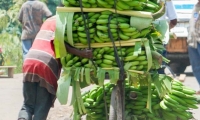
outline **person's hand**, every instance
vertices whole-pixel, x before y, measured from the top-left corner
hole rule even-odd
[[[85,49],[83,50],[82,50],[80,55],[82,56],[80,57],[88,58],[92,58],[93,57],[92,50],[90,49]]]

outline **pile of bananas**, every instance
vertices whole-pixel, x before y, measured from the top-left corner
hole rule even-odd
[[[154,13],[155,12],[159,10],[159,6],[155,1],[147,0],[115,0],[117,1],[113,0],[81,0],[82,2],[82,6],[85,8],[115,8],[115,5],[117,10],[131,10],[146,11]],[[65,6],[66,7],[80,7],[80,1],[78,0],[62,0],[62,2]]]
[[[84,13],[84,14],[86,25],[89,31],[89,36],[91,40],[91,43],[98,43],[111,42],[111,36],[114,41],[121,40],[127,40],[145,37],[147,34],[151,32],[151,27],[146,28],[141,30],[139,30],[134,27],[130,26],[130,17],[128,16],[126,16],[114,14],[112,12],[108,11],[102,11],[104,12],[95,13],[91,12],[87,13]],[[73,42],[76,43],[88,44],[86,30],[85,26],[84,19],[81,13],[75,13],[73,19],[73,29],[72,27],[73,35]],[[67,34],[67,28],[66,30],[65,39],[63,39],[67,42],[68,41]],[[109,35],[109,31],[111,35],[110,37]]]
[[[124,64],[128,63],[131,64],[129,68],[131,70],[137,70],[139,71],[146,70],[148,64],[145,50],[141,50],[141,51],[137,56],[132,54],[134,54],[134,47],[117,47],[117,52],[119,56],[124,62]],[[118,67],[115,59],[114,50],[114,48],[112,47],[102,47],[104,48],[99,48],[93,49],[93,57],[94,62],[97,67],[106,68]],[[79,67],[92,68],[93,65],[90,61],[89,63],[89,59],[85,58],[81,58],[77,56],[75,56],[71,54],[67,54],[67,56],[62,58],[61,59],[62,65],[64,65],[66,67]]]
[[[196,98],[194,96],[194,92],[195,91],[190,88],[188,88],[178,81],[177,80],[173,80],[172,85],[172,93],[168,95],[165,95],[164,98],[160,98],[154,84],[152,84],[152,97],[151,102],[152,108],[152,112],[148,111],[150,110],[146,108],[147,102],[148,90],[148,86],[140,86],[137,88],[134,87],[129,85],[129,83],[126,83],[125,90],[125,106],[126,120],[129,120],[134,117],[138,119],[139,120],[150,120],[148,119],[155,120],[188,120],[193,118],[193,117],[192,113],[188,110],[192,109],[196,109],[198,108],[196,104],[197,104]],[[95,87],[89,91],[82,94],[82,100],[83,98],[85,109],[86,107],[87,120],[97,120],[101,119],[102,120],[106,120],[105,105],[106,104],[108,108],[110,104],[110,98],[112,90],[115,84],[105,83],[104,88],[99,86]],[[136,93],[137,97],[131,97],[131,93]]]

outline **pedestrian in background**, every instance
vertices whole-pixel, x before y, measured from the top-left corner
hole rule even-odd
[[[54,16],[52,17],[47,19],[43,24],[34,41],[32,46],[27,55],[23,64],[23,90],[24,102],[22,107],[19,113],[18,120],[46,120],[48,113],[56,98],[57,82],[59,78],[61,69],[61,60],[55,57],[54,41],[54,37],[56,26],[56,17]],[[85,58],[92,58],[92,50],[80,50],[75,48],[71,46],[67,43],[65,43],[66,51],[69,53]]]
[[[52,16],[52,14],[51,12],[46,5],[42,2],[38,0],[27,0],[22,6],[19,13],[18,19],[22,25],[22,33],[21,37],[22,43],[23,56],[23,60],[24,60],[26,55],[31,47],[34,39],[35,39],[36,35],[38,32],[39,31],[44,19],[45,19]]]
[[[197,90],[197,94],[200,95],[200,19],[199,15],[200,9],[200,0],[198,0],[197,4],[195,5],[193,9],[191,18],[189,22],[189,27],[188,32],[189,32],[187,40],[188,46],[188,56],[189,54],[190,63],[192,67],[193,73],[197,80],[199,85],[199,89]]]
[[[167,21],[169,24],[169,29],[171,29],[176,26],[177,22],[177,13],[176,13],[174,5],[172,1],[171,0],[167,0],[165,4],[165,8],[166,12],[165,13],[162,17],[157,20],[160,21]],[[165,74],[164,69],[166,68],[164,67],[163,67],[159,69],[158,72],[160,74]],[[168,51],[164,50],[163,49],[162,54],[165,58],[167,53],[167,52]],[[169,40],[163,41],[164,42],[164,46],[165,48]],[[163,63],[163,66],[165,66],[165,63]]]

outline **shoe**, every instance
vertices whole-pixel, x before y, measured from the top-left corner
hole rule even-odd
[[[20,120],[25,120],[27,119],[21,118],[17,119]]]

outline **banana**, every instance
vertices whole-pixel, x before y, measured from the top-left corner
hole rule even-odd
[[[186,98],[186,95],[182,92],[175,90],[172,89],[172,94],[180,97]]]
[[[103,47],[102,50],[103,48],[105,52],[110,50],[112,48],[108,47]]]
[[[191,89],[184,88],[183,87],[182,92],[186,94],[192,95],[196,93],[196,91]]]
[[[80,37],[79,36],[79,40],[82,44],[86,45],[88,43],[86,38]]]
[[[170,97],[168,96],[170,95],[165,95],[164,98],[165,99],[171,103],[177,105],[175,104],[179,104],[177,101]]]
[[[120,11],[121,11],[125,10],[123,9],[117,5],[116,4],[116,9]]]
[[[110,15],[108,14],[101,14],[99,17],[99,19],[108,19]]]
[[[123,1],[117,1],[117,4],[115,4],[124,10],[130,10],[130,6]]]
[[[147,60],[146,56],[144,55],[140,55],[142,56],[138,56],[135,60],[141,61],[146,60]]]
[[[126,55],[127,54],[131,53],[129,52],[133,53],[135,48],[134,49],[134,45],[133,47],[128,47],[125,51]]]
[[[103,33],[99,30],[97,30],[97,34],[99,38],[109,38],[108,34],[107,33]]]
[[[68,53],[66,56],[65,60],[68,62],[69,61],[73,58],[73,55]]]
[[[174,95],[170,94],[169,93],[169,97],[175,100],[181,104],[183,105],[187,104],[184,100]]]
[[[97,64],[101,64],[103,62],[101,61],[103,60],[99,59],[94,62]]]
[[[100,67],[105,68],[111,68],[112,66],[113,65],[102,63],[101,62]]]
[[[71,67],[73,64],[74,63],[73,60],[69,60],[66,65],[65,67]]]
[[[139,38],[140,37],[144,37],[152,30],[150,28],[146,28],[142,30],[141,30]]]
[[[115,57],[113,56],[104,54],[103,57],[104,58],[110,60],[115,61]]]
[[[100,25],[98,25],[96,26],[97,30],[107,31],[108,29],[108,27],[106,26]]]
[[[87,58],[82,58],[81,63],[84,64],[88,62],[90,60]]]
[[[100,39],[97,35],[96,36],[95,34],[93,39],[98,43],[104,43],[104,41]]]
[[[95,4],[96,4],[96,0],[89,0],[88,2],[92,4],[92,5]]]
[[[77,34],[78,32],[79,37],[81,37],[86,38],[87,36],[87,34],[83,32],[78,31]],[[90,36],[88,37],[93,38],[94,34],[90,34]]]
[[[96,57],[97,59],[101,59],[102,58],[102,54],[97,54]]]
[[[77,67],[81,67],[81,62],[76,62],[73,66]]]
[[[119,27],[115,24],[109,24],[109,26],[111,29],[115,29]]]
[[[72,59],[75,64],[79,59],[79,58],[80,57],[76,56]]]
[[[62,4],[66,7],[69,7],[70,5],[70,3],[66,0],[62,0]]]
[[[66,62],[66,58],[65,60],[66,57],[61,57],[61,61],[60,59],[62,66],[65,66]]]
[[[109,15],[114,13],[108,10],[105,11],[102,11],[101,14],[104,15]]]
[[[128,62],[129,61],[135,60],[138,56],[126,56],[125,58],[124,56],[124,61]]]
[[[130,28],[130,25],[127,23],[120,23],[119,22],[118,27],[122,29],[126,29]]]
[[[91,19],[95,19],[100,18],[98,17],[102,14],[98,13],[95,13],[94,15],[89,18]]]
[[[96,24],[107,24],[108,22],[108,20],[106,19],[98,19],[96,22]]]
[[[130,37],[125,35],[121,32],[120,31],[119,36],[122,40],[129,40],[130,38]]]
[[[113,61],[107,59],[103,59],[103,63],[110,65],[112,65]]]
[[[171,111],[172,110],[168,108],[165,104],[163,100],[160,102],[160,105],[162,109],[167,111]]]
[[[133,39],[138,38],[140,36],[140,32],[137,33],[131,37]]]
[[[100,49],[98,53],[98,54],[102,54],[106,51],[104,49]]]
[[[82,6],[86,8],[91,8],[91,4],[82,2]]]
[[[124,32],[130,32],[131,33],[136,31],[137,29],[134,27],[131,27],[127,28],[123,29],[125,28],[122,28],[120,29]]]

